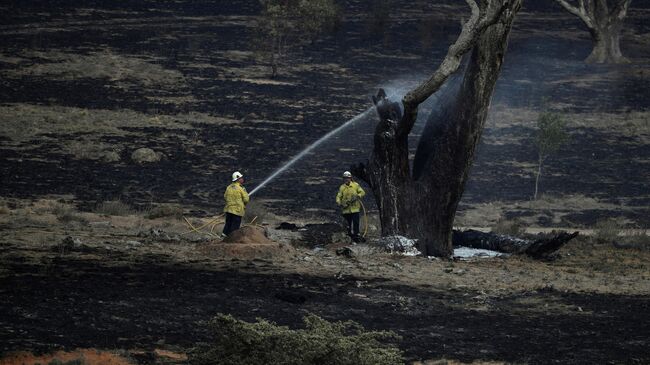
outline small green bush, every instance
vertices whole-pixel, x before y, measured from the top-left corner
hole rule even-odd
[[[97,206],[95,213],[106,215],[117,216],[124,216],[134,214],[135,212],[129,205],[119,200],[113,201],[106,201]]]
[[[215,338],[214,343],[200,346],[190,353],[190,363],[194,365],[224,365],[255,364],[297,365],[310,364],[345,365],[383,365],[404,363],[402,352],[396,346],[384,344],[380,341],[393,341],[401,339],[395,333],[384,331],[365,331],[361,325],[353,321],[339,322],[330,322],[315,315],[309,315],[304,318],[306,329],[292,330],[285,326],[279,326],[263,319],[258,319],[257,323],[249,323],[236,319],[230,315],[219,314],[209,323]]]

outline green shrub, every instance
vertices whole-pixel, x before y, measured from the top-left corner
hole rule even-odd
[[[97,206],[95,213],[106,215],[117,216],[123,216],[130,215],[135,213],[133,209],[127,204],[118,200],[113,201],[106,201]]]
[[[330,322],[315,315],[307,315],[304,319],[306,329],[292,330],[285,326],[280,326],[260,318],[257,323],[249,323],[236,319],[230,315],[219,314],[209,323],[215,338],[214,343],[197,347],[190,354],[190,363],[194,365],[267,364],[289,365],[316,364],[341,365],[368,365],[403,364],[404,360],[401,351],[393,345],[382,344],[381,340],[400,340],[396,333],[383,331],[365,331],[361,325],[352,321],[340,322]]]

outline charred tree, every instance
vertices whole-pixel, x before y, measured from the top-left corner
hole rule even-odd
[[[465,23],[457,40],[449,49],[447,54],[438,68],[429,79],[405,95],[400,109],[399,103],[388,100],[382,89],[373,99],[380,120],[374,132],[374,148],[369,162],[352,167],[353,174],[368,183],[372,190],[379,210],[383,236],[400,235],[418,239],[418,249],[425,255],[448,256],[452,254],[452,228],[455,215],[484,125],[491,97],[503,60],[512,23],[521,5],[522,0],[466,0],[472,11],[470,19]],[[471,51],[458,86],[450,91],[454,94],[428,120],[417,148],[413,172],[410,168],[408,138],[418,116],[418,106],[442,87],[449,77],[460,68],[462,56]]]
[[[627,12],[631,0],[578,0],[576,4],[569,0],[555,0],[565,9],[582,20],[589,30],[593,44],[593,49],[591,53],[585,61],[588,63],[624,63],[629,61],[622,54],[620,48],[620,35]]]

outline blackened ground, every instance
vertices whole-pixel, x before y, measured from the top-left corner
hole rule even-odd
[[[338,32],[292,53],[287,63],[293,66],[280,69],[279,84],[251,83],[236,72],[261,66],[251,55],[250,34],[259,8],[256,1],[185,1],[163,3],[129,1],[116,4],[94,2],[80,10],[76,2],[59,2],[56,7],[46,2],[32,0],[2,4],[4,19],[0,32],[3,58],[19,57],[23,63],[0,62],[0,73],[49,62],[36,52],[78,54],[107,51],[119,56],[154,59],[157,64],[183,74],[185,84],[167,91],[135,82],[126,88],[112,80],[23,74],[1,78],[0,103],[19,103],[113,110],[129,109],[152,115],[197,112],[243,121],[234,125],[195,125],[193,130],[168,130],[161,128],[123,129],[137,135],[97,137],[96,141],[124,147],[120,164],[77,159],[59,152],[58,145],[78,138],[70,135],[53,135],[55,143],[35,139],[16,146],[0,139],[0,197],[35,197],[51,194],[73,194],[82,208],[88,209],[105,199],[121,199],[136,205],[156,201],[202,206],[208,214],[221,209],[221,195],[231,170],[244,170],[250,190],[289,158],[332,129],[371,106],[370,97],[378,87],[390,88],[423,80],[442,57],[460,28],[457,15],[467,11],[463,3],[414,1],[394,9],[393,22],[380,34],[368,31],[368,19],[373,1],[346,1],[343,5],[346,18]],[[591,41],[579,20],[553,4],[541,5],[530,3],[523,9],[513,30],[510,45],[494,96],[493,106],[539,109],[545,98],[572,113],[648,111],[649,101],[648,47],[639,35],[648,34],[647,5],[633,2],[622,41],[625,53],[635,61],[632,65],[614,66],[585,65],[582,61],[590,53]],[[642,138],[625,141],[610,138],[606,132],[573,129],[570,143],[548,160],[541,186],[542,193],[559,195],[580,194],[609,202],[648,199],[648,146]],[[269,208],[279,214],[304,214],[306,208],[323,210],[323,214],[337,210],[333,200],[341,171],[369,156],[375,119],[371,116],[327,143],[259,192],[255,199],[283,200]],[[492,201],[518,201],[531,199],[534,174],[522,170],[521,163],[534,163],[536,158],[531,141],[532,129],[518,127],[510,132],[522,142],[498,140],[498,144],[481,143],[463,200],[463,206]],[[586,212],[567,217],[572,223],[588,225],[604,218],[622,214],[642,227],[650,224],[648,206],[641,201],[623,212],[618,209]],[[168,156],[159,165],[142,167],[129,162],[130,152],[145,145]],[[421,30],[428,17],[434,15],[429,44],[424,45]],[[156,97],[191,97],[189,102],[171,103],[160,101]],[[487,126],[485,138],[503,133]],[[195,147],[187,144],[192,138],[200,142]],[[335,65],[334,71],[321,68],[325,65]]]
[[[233,263],[232,269],[222,271],[177,264],[163,256],[142,257],[125,265],[118,264],[120,253],[93,261],[62,257],[47,259],[40,265],[26,265],[21,250],[4,246],[13,252],[5,257],[7,273],[0,281],[0,351],[31,349],[42,351],[53,349],[83,347],[114,348],[151,348],[161,341],[187,349],[197,342],[211,339],[204,323],[218,312],[229,313],[251,322],[258,316],[292,327],[300,326],[301,315],[312,312],[331,320],[352,319],[371,329],[393,330],[404,336],[399,345],[411,359],[452,358],[468,361],[479,359],[537,364],[650,363],[650,297],[562,293],[551,290],[499,297],[488,302],[489,310],[470,310],[479,294],[458,289],[446,291],[395,285],[381,280],[363,281],[353,277],[317,277],[304,275],[273,273],[271,262]],[[291,297],[287,292],[306,298],[303,305],[277,298]],[[535,302],[556,304],[550,308]]]

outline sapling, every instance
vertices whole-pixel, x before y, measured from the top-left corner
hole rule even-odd
[[[549,112],[542,112],[537,120],[535,141],[534,141],[538,154],[538,163],[536,175],[534,195],[533,199],[536,200],[538,195],[539,182],[542,171],[543,164],[548,156],[558,151],[561,146],[567,141],[569,136],[566,131],[566,124],[565,120],[555,113]]]

